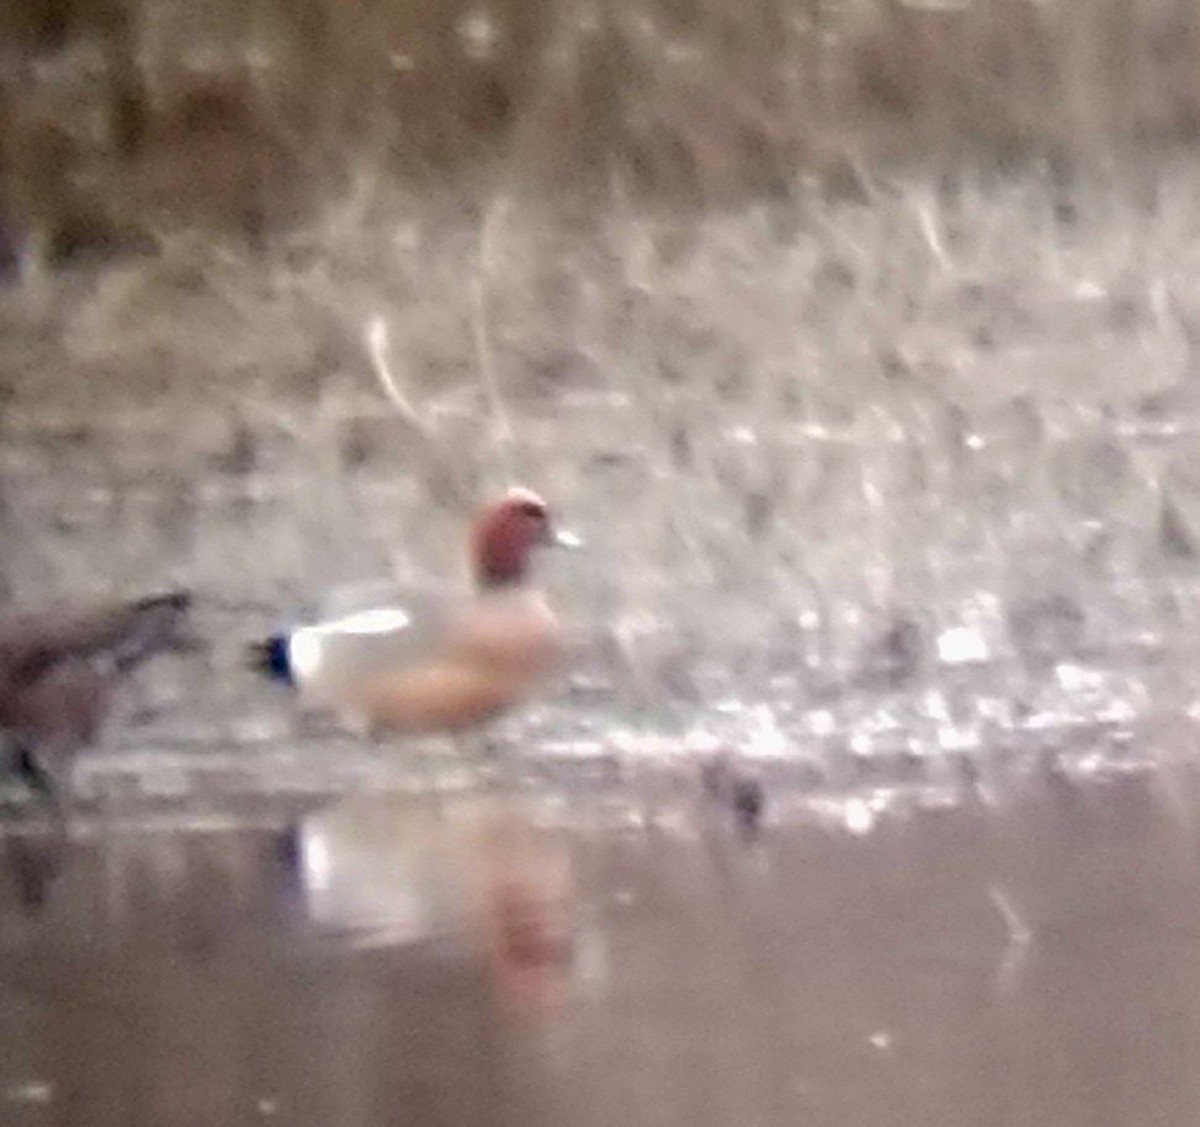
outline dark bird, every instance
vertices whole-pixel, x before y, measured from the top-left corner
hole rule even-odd
[[[751,839],[757,836],[760,830],[765,806],[765,795],[763,786],[757,779],[742,777],[733,782],[731,802],[736,822],[745,837]]]
[[[200,644],[188,625],[191,596],[177,592],[97,607],[60,605],[33,611],[13,611],[0,616],[0,737],[4,745],[0,761],[37,792],[53,801],[78,752],[96,739],[111,707],[116,689],[132,670],[157,653],[194,651]]]

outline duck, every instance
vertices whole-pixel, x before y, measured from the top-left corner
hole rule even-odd
[[[529,582],[532,556],[540,546],[578,547],[576,537],[554,529],[546,502],[530,489],[516,486],[483,507],[470,528],[468,547],[475,591],[458,598],[412,592],[409,597],[278,632],[250,644],[246,659],[253,670],[290,690],[303,712],[328,714],[353,731],[376,737],[460,734],[477,728],[525,699],[558,669],[565,652],[563,630],[545,595]]]
[[[12,610],[0,616],[0,739],[5,767],[36,793],[57,803],[78,752],[95,741],[109,715],[119,686],[144,662],[161,653],[195,651],[202,644],[190,627],[191,594],[176,591],[132,600],[93,605],[59,604],[34,610]]]
[[[378,737],[445,734],[458,743],[481,731],[489,721],[528,698],[556,672],[565,654],[564,631],[544,594],[530,580],[531,561],[541,546],[580,547],[577,537],[555,529],[544,499],[519,486],[485,504],[470,525],[466,546],[474,589],[451,595],[384,600],[252,643],[247,656],[254,669],[293,692],[301,710],[330,715],[353,730]],[[279,857],[309,925],[365,945],[413,942],[466,926],[485,955],[503,992],[536,996],[546,982],[556,981],[566,945],[560,910],[547,908],[531,861],[509,857],[483,828],[490,825],[506,842],[523,820],[501,793],[480,798],[433,795],[435,801],[352,792],[299,818],[281,831]]]

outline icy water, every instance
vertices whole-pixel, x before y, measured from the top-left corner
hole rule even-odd
[[[346,1127],[412,1123],[601,1125],[957,1124],[1102,1127],[1138,1123],[1192,1125],[1199,1107],[1200,993],[1195,968],[1200,932],[1194,773],[1130,772],[1105,782],[1040,772],[1014,779],[990,800],[884,812],[874,819],[794,818],[748,844],[694,793],[677,798],[668,817],[621,824],[581,799],[554,838],[568,845],[576,882],[574,959],[558,1002],[538,1010],[514,1008],[485,962],[460,943],[353,944],[316,931],[304,912],[278,829],[96,824],[70,848],[41,908],[21,907],[14,878],[23,868],[8,837],[0,925],[0,1123],[19,1125],[216,1126],[265,1122]]]

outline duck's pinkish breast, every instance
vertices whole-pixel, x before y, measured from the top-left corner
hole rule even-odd
[[[498,669],[471,663],[444,661],[392,674],[380,675],[361,685],[350,702],[369,722],[375,731],[413,734],[460,730],[485,722],[519,700],[530,686],[530,678],[511,678]]]
[[[400,732],[419,732],[460,729],[481,723],[519,702],[558,667],[564,652],[559,625],[543,599],[524,593],[480,599],[472,604],[448,633],[445,648],[425,661],[378,673],[363,682],[355,693],[356,704],[377,727]]]
[[[454,652],[466,660],[494,667],[505,667],[513,673],[523,670],[533,675],[556,663],[562,653],[562,638],[560,625],[544,600],[530,596],[491,604],[482,601],[462,623],[453,645]]]

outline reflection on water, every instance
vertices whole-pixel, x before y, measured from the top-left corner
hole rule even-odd
[[[574,798],[570,815],[551,828],[492,798],[436,808],[405,797],[315,811],[302,835],[327,843],[325,861],[308,859],[308,889],[329,892],[341,859],[353,855],[364,882],[358,904],[401,911],[406,930],[360,942],[364,928],[331,929],[298,879],[297,851],[287,829],[90,823],[74,836],[40,906],[20,889],[20,868],[6,864],[0,911],[0,1095],[5,1123],[171,1124],[284,1123],[760,1124],[835,1123],[1192,1124],[1200,1090],[1193,1063],[1200,1046],[1200,998],[1193,967],[1200,917],[1194,826],[1196,775],[1177,769],[1096,779],[1066,772],[1013,774],[987,803],[869,805],[862,798],[838,820],[797,804],[748,843],[696,780],[668,805],[674,816],[636,823],[597,814],[597,797]],[[508,935],[508,965],[489,944],[488,892],[511,891],[524,875],[544,896],[527,895]],[[510,1007],[508,970],[555,966],[560,988],[551,1005]],[[569,959],[559,929],[539,930],[537,905],[569,914]],[[416,928],[413,906],[439,903],[439,927]]]

